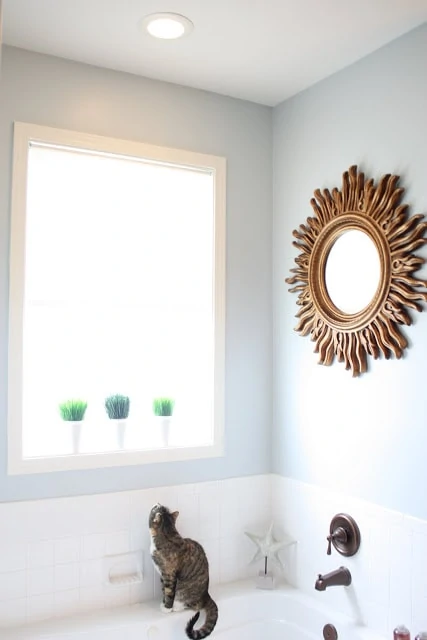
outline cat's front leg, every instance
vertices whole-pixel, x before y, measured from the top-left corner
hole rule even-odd
[[[160,580],[162,595],[162,602],[160,605],[160,610],[164,613],[169,613],[173,612],[173,608],[166,608],[165,603],[165,589],[163,577],[161,577]]]
[[[165,613],[171,613],[173,610],[173,606],[175,597],[176,585],[177,582],[176,575],[170,575],[172,576],[163,577],[163,582],[162,586],[163,594],[163,602],[161,606],[161,610]]]
[[[160,580],[162,596],[162,602],[164,605],[164,597],[165,599],[164,590],[164,582],[162,577],[161,576]]]

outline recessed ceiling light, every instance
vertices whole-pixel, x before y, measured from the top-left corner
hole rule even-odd
[[[189,34],[193,28],[193,23],[187,18],[179,14],[171,13],[157,13],[146,16],[142,21],[142,26],[151,36],[162,39],[176,39]]]

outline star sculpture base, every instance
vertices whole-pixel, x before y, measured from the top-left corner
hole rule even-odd
[[[270,571],[266,573],[263,571],[259,571],[258,577],[256,579],[256,588],[261,589],[267,590],[271,590],[275,589],[276,584],[274,575]]]

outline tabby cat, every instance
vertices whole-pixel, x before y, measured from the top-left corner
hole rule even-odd
[[[175,524],[179,514],[176,510],[173,514],[167,507],[157,504],[150,510],[149,521],[149,526],[151,537],[150,553],[156,569],[160,572],[163,597],[161,608],[163,612],[181,611],[187,608],[198,612],[189,620],[186,626],[186,635],[193,640],[200,640],[211,634],[216,624],[218,617],[218,610],[217,606],[208,593],[209,581],[209,569],[207,557],[202,546],[197,542],[191,539],[182,537],[177,530]],[[199,618],[201,610],[205,610],[206,618],[204,625],[196,631],[194,626]]]

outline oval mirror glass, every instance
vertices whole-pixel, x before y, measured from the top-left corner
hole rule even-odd
[[[325,283],[330,299],[337,308],[344,313],[351,314],[357,313],[364,309],[372,300],[378,287],[380,278],[380,259],[375,244],[367,234],[361,231],[350,229],[342,234],[334,243],[327,258],[325,272]]]

